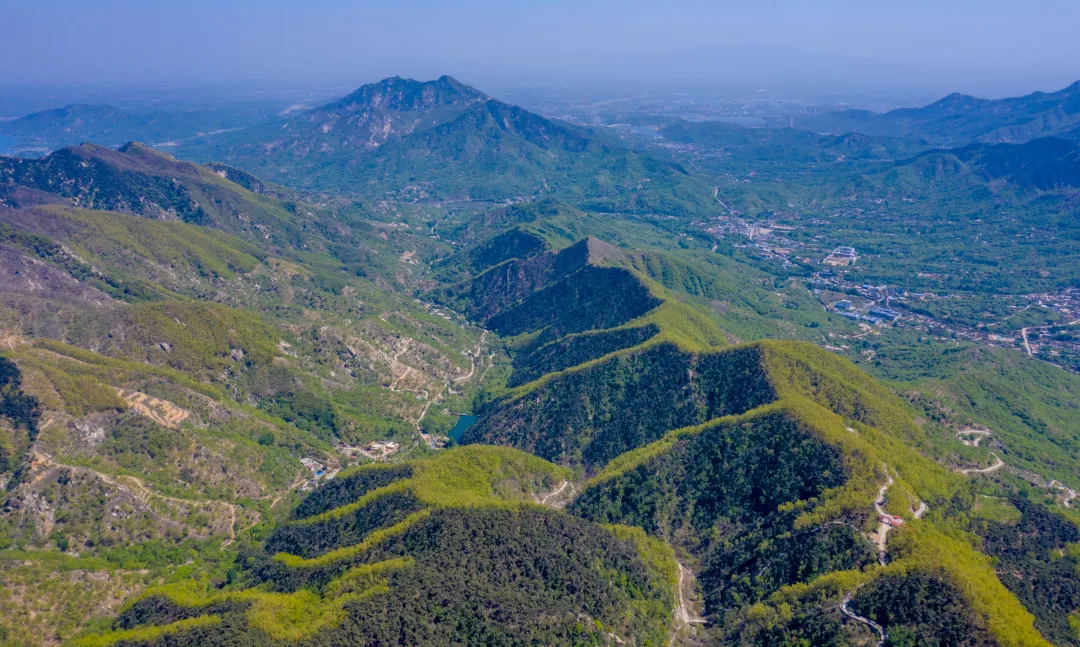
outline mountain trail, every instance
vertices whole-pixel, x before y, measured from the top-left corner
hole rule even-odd
[[[300,469],[297,473],[297,476],[286,491],[276,496],[268,507],[272,510],[285,495],[301,485],[306,481],[304,470]]]
[[[477,365],[477,361],[480,357],[483,343],[489,331],[484,330],[481,335],[472,354],[470,355],[471,367],[467,374],[454,378],[454,383],[466,381],[472,378],[475,373]]]
[[[549,505],[555,508],[561,508],[565,506],[577,491],[574,485],[567,480],[563,480],[559,487],[537,498],[538,502],[542,505]],[[569,497],[564,501],[560,500],[559,496],[565,491],[568,486],[570,489]],[[554,498],[554,502],[550,501]]]
[[[978,447],[981,441],[993,435],[989,430],[970,427],[961,429],[956,432],[964,445]],[[972,438],[965,438],[967,436]]]

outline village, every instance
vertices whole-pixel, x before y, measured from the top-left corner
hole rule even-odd
[[[400,443],[385,440],[371,442],[362,447],[343,444],[335,448],[349,460],[356,461],[357,465],[367,462],[384,462],[401,449]],[[299,460],[309,474],[297,488],[301,492],[309,491],[323,482],[334,479],[340,472],[342,468],[333,457],[321,459],[304,457]]]

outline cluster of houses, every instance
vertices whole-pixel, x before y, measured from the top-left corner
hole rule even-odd
[[[876,324],[885,321],[891,322],[901,317],[900,313],[887,307],[881,306],[871,306],[865,314],[860,314],[854,310],[853,303],[849,300],[841,300],[834,303],[834,309],[839,315],[852,320],[861,320],[872,324]]]
[[[318,484],[319,480],[327,480],[332,479],[341,471],[337,468],[332,468],[328,467],[321,462],[312,458],[304,457],[299,460],[305,468],[309,471],[311,478],[302,484],[299,488],[300,491],[306,491],[312,489]]]
[[[838,246],[824,258],[823,264],[831,266],[849,266],[854,264],[858,257],[854,248],[847,246]]]
[[[396,442],[383,440],[384,441],[374,441],[363,447],[344,445],[338,447],[339,451],[346,456],[352,458],[361,457],[375,462],[384,461],[400,449],[400,445]],[[319,460],[304,456],[300,461],[304,468],[308,470],[310,478],[299,487],[299,491],[306,491],[315,487],[320,480],[331,480],[340,472],[340,468],[329,466]]]

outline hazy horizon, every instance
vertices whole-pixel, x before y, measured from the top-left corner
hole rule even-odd
[[[929,96],[955,91],[991,97],[1059,89],[1080,78],[1080,42],[1071,35],[1080,21],[1080,5],[1056,0],[1038,0],[1039,10],[998,0],[939,3],[924,1],[875,6],[846,0],[818,2],[776,0],[751,6],[691,1],[660,5],[638,2],[555,2],[509,5],[482,0],[445,5],[424,0],[394,3],[344,2],[301,3],[290,0],[211,2],[196,0],[178,6],[115,0],[88,3],[54,0],[29,3],[1,0],[0,13],[7,16],[9,51],[33,52],[33,56],[10,56],[0,61],[0,86],[67,84],[136,87],[239,85],[267,88],[353,86],[394,75],[425,79],[449,74],[479,87],[600,81],[615,85],[816,84],[826,89],[890,90]]]

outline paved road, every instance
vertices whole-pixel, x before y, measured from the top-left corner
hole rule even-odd
[[[1026,351],[1029,356],[1034,356],[1029,342],[1028,335],[1028,330],[1045,330],[1056,326],[1051,325],[1049,326],[1040,326],[1026,327],[1021,329],[1022,340]],[[1068,326],[1080,325],[1080,319],[1075,320],[1064,324],[1057,324],[1057,326],[1063,325]]]

